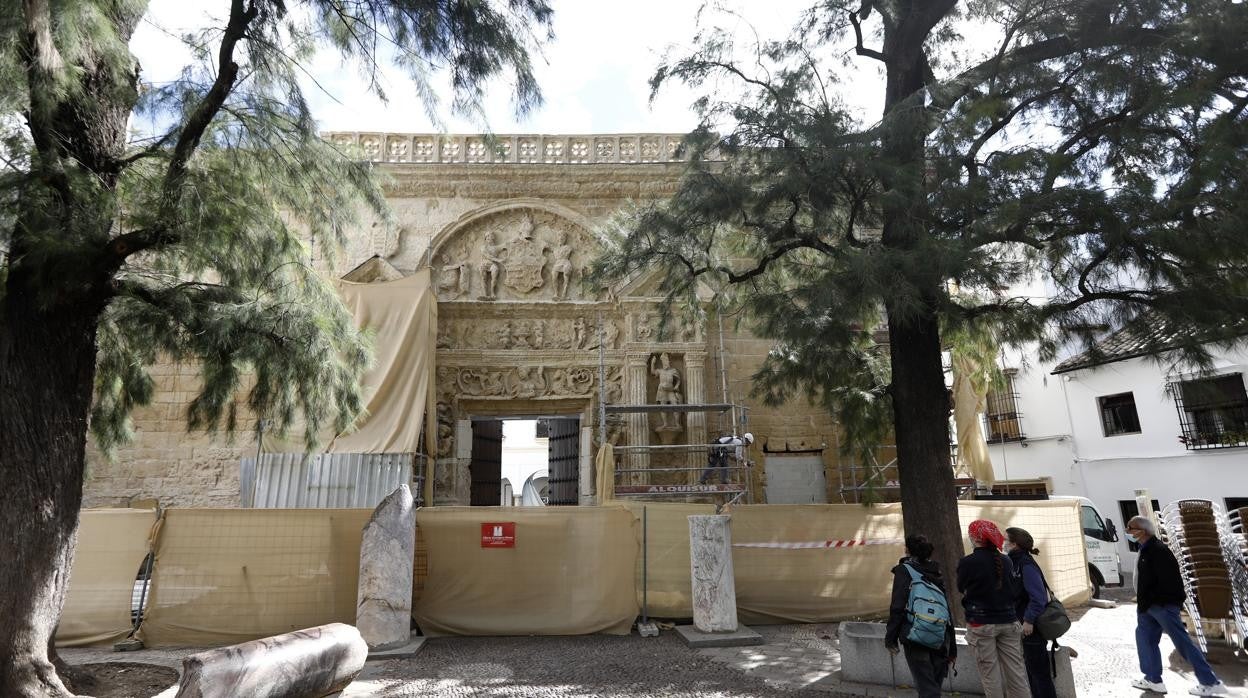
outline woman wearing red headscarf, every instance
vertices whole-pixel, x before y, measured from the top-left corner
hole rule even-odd
[[[971,554],[961,559],[957,569],[957,589],[963,593],[963,604],[968,626],[966,636],[976,660],[985,694],[989,698],[1027,698],[1030,694],[1022,649],[1022,628],[1017,619],[1016,604],[1020,592],[1010,560],[1000,551],[1005,538],[994,522],[976,519],[968,528],[968,536],[974,548]]]

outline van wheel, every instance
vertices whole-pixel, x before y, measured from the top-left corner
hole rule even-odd
[[[1102,589],[1104,585],[1104,581],[1099,571],[1093,566],[1089,564],[1089,577],[1093,586],[1093,590],[1092,597],[1098,599],[1102,598]]]

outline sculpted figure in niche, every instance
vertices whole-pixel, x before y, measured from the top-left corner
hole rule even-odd
[[[664,405],[676,405],[681,403],[681,396],[679,391],[681,384],[681,376],[679,370],[671,367],[668,354],[664,353],[659,357],[650,356],[650,373],[659,380],[655,395],[655,404]],[[675,413],[659,412],[660,426],[679,426],[679,420]]]
[[[451,262],[444,254],[439,256],[440,261],[439,265],[441,270],[439,276],[438,290],[450,298],[454,299],[469,293],[471,284],[470,267],[466,262]]]
[[[568,242],[568,235],[566,231],[559,231],[557,241],[553,254],[554,260],[552,267],[555,285],[555,299],[567,299],[569,291],[573,267],[571,259],[573,248]]]
[[[498,245],[495,233],[491,231],[486,233],[482,250],[482,261],[481,273],[483,289],[481,300],[497,300],[498,281],[506,249],[502,246]]]
[[[605,338],[604,336],[605,349],[611,350],[616,349],[619,335],[619,330],[614,322],[607,322],[604,329]]]

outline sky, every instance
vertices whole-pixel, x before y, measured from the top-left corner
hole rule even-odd
[[[647,81],[669,47],[689,46],[702,0],[631,0],[624,2],[601,0],[553,0],[555,37],[535,59],[537,75],[546,104],[522,121],[515,120],[506,84],[494,84],[487,101],[488,125],[497,133],[587,133],[688,132],[698,123],[690,105],[697,95],[680,87],[668,88],[651,105]],[[367,92],[357,70],[326,51],[308,69],[324,91],[309,83],[306,93],[323,131],[438,132],[404,76],[389,70],[383,78],[390,100],[386,105]],[[130,46],[142,65],[144,81],[160,82],[174,79],[191,56],[177,37],[188,31],[223,24],[229,0],[153,0],[147,16],[136,32]],[[782,38],[813,0],[724,0],[741,17],[731,26],[744,33],[752,25],[763,38]],[[448,132],[480,132],[480,123],[444,116]]]

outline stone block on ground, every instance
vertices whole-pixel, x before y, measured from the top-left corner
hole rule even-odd
[[[765,643],[763,637],[756,632],[743,625],[738,625],[735,631],[707,633],[699,630],[694,625],[682,625],[674,628],[690,648],[727,647],[761,645]]]
[[[402,484],[379,504],[363,530],[360,554],[356,626],[370,649],[382,650],[405,645],[410,641],[415,533],[414,499],[407,485]]]
[[[368,652],[367,647],[356,628],[347,624],[334,623],[202,652],[185,657],[176,698],[234,698],[238,696],[253,698],[318,698],[340,691],[354,680],[363,668]]]
[[[411,636],[408,643],[396,647],[385,649],[370,649],[367,658],[368,661],[381,661],[395,659],[408,659],[416,656],[423,647],[427,638],[420,636]]]
[[[844,681],[887,686],[900,685],[913,686],[913,680],[903,655],[892,656],[884,647],[885,623],[843,622],[838,629],[842,677]],[[983,689],[972,650],[966,643],[963,633],[960,629],[957,634],[958,654],[956,665],[957,674],[952,678],[952,690],[963,693],[982,695]],[[1075,698],[1076,694],[1070,656],[1066,647],[1060,647],[1056,655],[1057,667],[1056,687],[1059,698]],[[948,691],[949,683],[948,678],[944,686]]]

